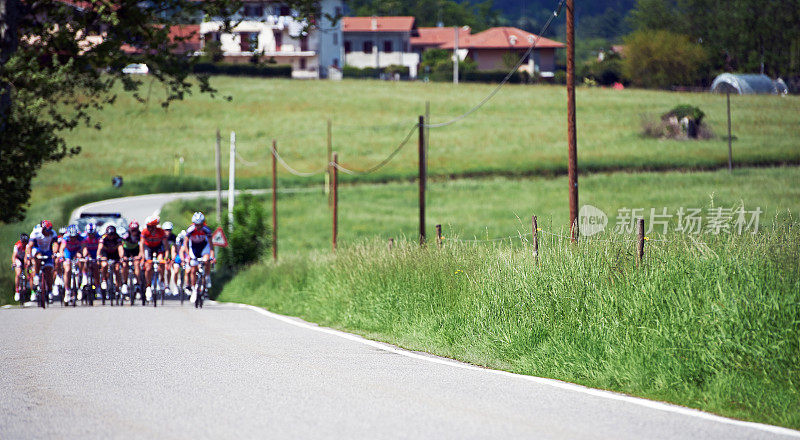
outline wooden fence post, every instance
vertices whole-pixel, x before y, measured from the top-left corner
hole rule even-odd
[[[637,257],[636,259],[637,265],[640,265],[642,262],[644,251],[644,219],[639,217],[638,221],[637,252]]]
[[[440,223],[435,226],[436,230],[436,235],[437,245],[440,249],[442,246],[442,227]]]
[[[334,152],[332,155],[332,161],[330,166],[332,189],[332,246],[334,252],[337,248],[338,222],[338,170],[336,166],[338,165],[338,154]]]
[[[273,260],[277,262],[277,236],[278,232],[277,211],[277,158],[276,160],[277,145],[276,140],[273,139],[272,145],[273,151],[271,155],[272,159],[272,209],[273,231],[272,250]]]
[[[418,144],[419,154],[419,207],[420,235],[419,239],[421,245],[424,245],[426,240],[425,223],[425,202],[426,180],[426,166],[425,143],[425,121],[424,116],[419,116],[418,129],[419,127],[419,140]]]
[[[532,237],[533,253],[534,259],[538,261],[538,231],[537,216],[533,214],[532,219]]]

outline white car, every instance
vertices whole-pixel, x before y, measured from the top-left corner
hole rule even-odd
[[[130,64],[121,70],[124,74],[140,74],[144,75],[148,74],[149,70],[146,64]]]

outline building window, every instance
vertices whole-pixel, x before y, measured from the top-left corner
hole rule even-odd
[[[282,16],[291,16],[291,9],[290,7],[285,5],[281,5],[279,9],[279,15]]]
[[[371,53],[373,50],[373,45],[372,41],[365,41],[363,44],[363,52],[367,53]]]
[[[352,49],[351,47],[351,43],[349,40],[345,40],[344,43],[344,49],[345,53],[350,53]]]
[[[275,31],[274,33],[275,45],[275,49],[278,53],[279,52],[281,51],[282,43],[282,35],[280,31]]]
[[[305,70],[306,68],[306,60],[305,58],[301,58],[299,61],[300,68],[301,70]]]
[[[264,10],[263,5],[259,4],[244,4],[244,16],[249,17],[262,17],[264,14]]]
[[[257,50],[258,46],[258,33],[254,32],[239,32],[240,40],[240,51],[245,52],[253,51]]]
[[[387,40],[383,42],[383,51],[387,53],[389,53],[393,52],[392,43],[392,41],[388,40]]]
[[[308,51],[308,37],[306,36],[302,36],[300,39],[300,50],[303,51]]]

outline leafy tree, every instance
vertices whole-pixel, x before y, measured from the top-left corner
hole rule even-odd
[[[626,46],[623,67],[624,73],[635,85],[652,88],[663,88],[675,85],[692,85],[705,76],[703,72],[707,61],[707,55],[701,46],[693,42],[686,36],[662,30],[654,31],[636,31],[625,39]]]
[[[639,0],[630,17],[631,25],[638,30],[665,30],[686,35],[704,47],[714,70],[758,72],[762,70],[770,76],[797,76],[800,72],[800,4],[795,0],[730,0],[722,2],[706,0]]]
[[[214,94],[207,77],[200,76],[193,83],[188,77],[194,59],[181,50],[182,44],[192,36],[170,36],[170,26],[195,21],[204,16],[228,17],[242,6],[239,0],[173,0],[151,1],[128,0],[79,2],[64,0],[0,0],[0,194],[0,223],[22,219],[31,188],[31,181],[43,163],[79,153],[80,148],[65,141],[63,133],[83,124],[100,128],[91,113],[115,102],[115,85],[119,84],[138,99],[144,101],[138,93],[143,79],[121,73],[123,67],[132,62],[146,63],[150,69],[150,77],[163,83],[168,92],[161,105],[165,107],[195,90]],[[318,15],[318,3],[310,0],[289,0],[304,18]],[[232,24],[226,20],[226,28]]]

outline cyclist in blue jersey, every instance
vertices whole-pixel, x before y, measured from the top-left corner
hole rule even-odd
[[[71,292],[71,276],[72,260],[79,258],[83,245],[82,237],[76,224],[70,224],[66,232],[61,241],[60,251],[63,259],[63,269],[66,285],[64,302],[69,301],[73,292]]]
[[[41,221],[41,228],[32,230],[26,250],[26,256],[33,258],[34,275],[33,282],[33,286],[38,286],[40,282],[43,283],[41,291],[49,293],[53,285],[53,267],[54,263],[53,256],[53,244],[56,242],[57,236],[56,232],[52,229],[52,223],[48,220]],[[40,280],[38,275],[43,263],[44,279]],[[47,258],[43,260],[34,258],[37,254]]]
[[[83,251],[83,257],[96,261],[99,244],[101,238],[97,230],[97,225],[93,222],[89,222],[85,228],[85,232],[82,237]],[[87,261],[82,266],[82,276],[81,288],[85,287],[88,283],[87,273],[90,265]],[[99,267],[96,263],[91,265],[93,269],[93,278],[96,284],[100,280],[99,271]]]

